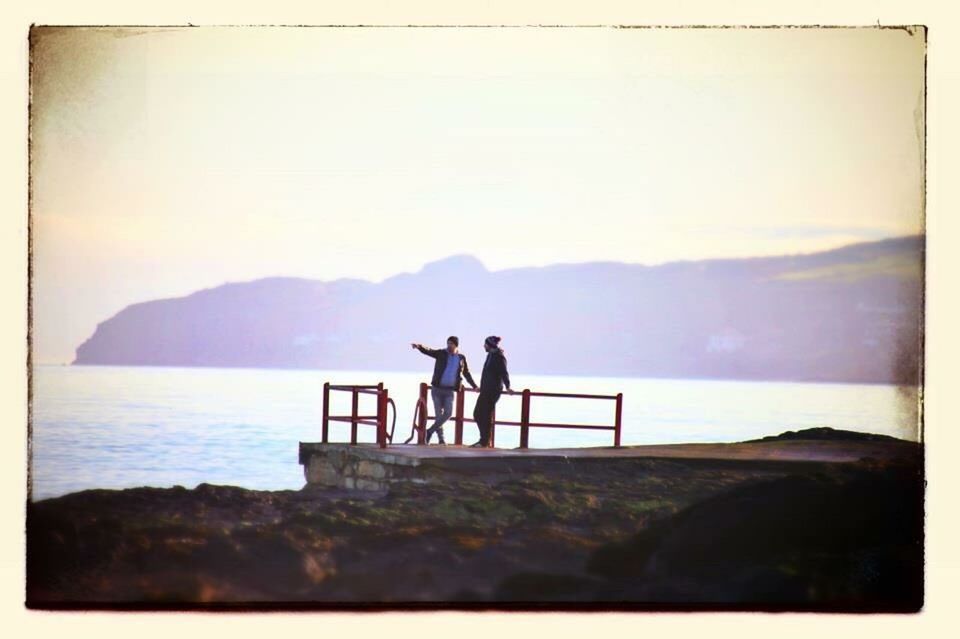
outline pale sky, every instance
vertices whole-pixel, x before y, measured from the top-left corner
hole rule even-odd
[[[265,276],[381,279],[456,253],[474,254],[493,270],[521,266],[606,260],[653,264],[676,260],[796,253],[921,232],[923,34],[874,29],[336,29],[197,28],[162,30],[42,29],[34,33],[32,143],[35,357],[38,362],[71,362],[76,347],[104,320],[132,303]]]

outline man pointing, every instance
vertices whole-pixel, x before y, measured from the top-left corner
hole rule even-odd
[[[459,340],[457,336],[449,336],[446,349],[431,349],[417,343],[411,344],[412,348],[417,349],[422,353],[435,359],[434,371],[431,383],[432,388],[431,394],[435,409],[435,422],[428,430],[426,434],[426,442],[428,445],[433,433],[438,434],[438,444],[445,445],[442,426],[452,414],[454,393],[461,388],[463,376],[473,388],[478,388],[468,368],[466,358],[458,352]]]

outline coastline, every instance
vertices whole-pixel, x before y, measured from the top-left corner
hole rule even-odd
[[[923,602],[923,445],[839,431],[800,432],[763,440],[764,447],[792,449],[791,458],[742,458],[743,444],[716,444],[717,453],[704,457],[651,457],[591,465],[589,474],[574,466],[544,465],[534,472],[450,477],[437,484],[399,484],[378,492],[307,487],[298,491],[257,491],[225,486],[89,490],[27,504],[27,605],[34,608],[193,607],[240,605],[257,607],[350,606],[494,608],[594,606],[600,608],[916,611]],[[796,459],[797,442],[836,452],[838,461]],[[849,451],[859,445],[870,452],[849,462]]]

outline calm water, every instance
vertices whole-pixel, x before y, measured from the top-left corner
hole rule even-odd
[[[385,383],[398,407],[396,432],[399,442],[408,437],[419,381],[428,381],[422,374],[240,369],[39,366],[34,373],[32,461],[34,499],[38,499],[89,488],[193,486],[203,482],[261,489],[299,489],[304,483],[297,457],[299,441],[319,441],[323,381],[342,384]],[[516,389],[624,395],[623,444],[739,441],[803,428],[824,426],[917,440],[917,390],[893,386],[535,376],[513,375]],[[530,407],[532,421],[611,424],[614,402],[534,398]],[[533,429],[530,436],[531,447],[611,445],[612,432]],[[498,406],[498,418],[519,420],[520,398],[505,396]],[[517,428],[499,427],[497,446],[518,446]],[[334,392],[332,414],[350,413],[349,395]],[[332,441],[348,441],[349,424],[331,424]],[[375,413],[373,397],[361,397],[361,413]],[[374,441],[374,428],[360,426],[361,441]],[[465,443],[476,441],[476,426],[466,424]],[[467,394],[467,411],[472,412],[474,394]],[[445,426],[449,442],[453,440],[453,425]]]

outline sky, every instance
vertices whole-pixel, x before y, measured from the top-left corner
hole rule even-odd
[[[381,279],[454,254],[474,254],[490,269],[603,260],[650,264],[679,260],[797,253],[922,232],[923,34],[894,29],[308,28],[93,29],[44,27],[33,32],[31,142],[34,357],[37,363],[70,363],[76,348],[101,323],[130,304],[268,276]]]

